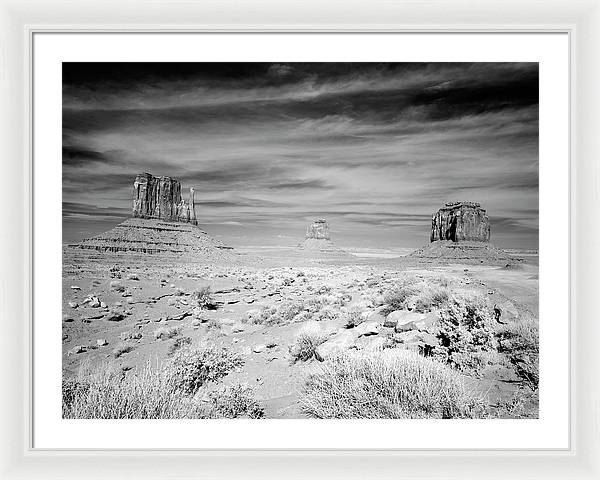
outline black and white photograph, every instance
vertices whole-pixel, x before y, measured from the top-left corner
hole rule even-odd
[[[421,63],[140,63],[64,62],[62,70],[62,419],[539,419],[539,64],[531,62]]]

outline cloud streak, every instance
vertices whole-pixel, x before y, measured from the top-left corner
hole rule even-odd
[[[508,247],[537,247],[538,165],[538,66],[532,63],[291,64],[63,64],[63,70],[63,196],[66,204],[84,205],[79,212],[65,211],[65,235],[75,238],[77,215],[101,215],[94,207],[123,212],[129,211],[133,176],[142,171],[179,178],[184,187],[196,186],[197,215],[214,233],[252,243],[273,243],[282,238],[302,238],[306,222],[316,216],[327,216],[338,244],[361,246],[417,246],[427,241],[431,214],[445,201],[466,200],[480,201],[492,218],[492,235]]]

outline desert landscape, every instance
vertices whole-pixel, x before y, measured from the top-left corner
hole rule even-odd
[[[230,418],[275,419],[369,419],[537,418],[539,414],[538,139],[538,65],[533,63],[381,63],[99,64],[63,63],[62,414],[64,418],[197,419]]]
[[[170,212],[180,218],[180,183],[168,177],[157,178],[147,175],[135,179],[133,216],[107,233],[63,248],[63,316],[64,393],[72,396],[63,403],[65,417],[128,416],[146,418],[165,416],[279,418],[445,418],[449,417],[504,418],[537,416],[538,356],[538,269],[536,252],[507,253],[489,244],[489,223],[485,211],[476,203],[460,203],[443,206],[433,217],[430,243],[410,254],[393,258],[360,258],[334,246],[326,220],[320,218],[308,226],[305,238],[296,247],[240,251],[219,243],[187,217],[176,222]],[[417,382],[408,389],[434,389],[430,397],[406,402],[370,382],[391,382],[385,375],[399,375],[398,382]],[[150,400],[166,390],[187,400],[170,412]],[[130,389],[136,390],[138,405],[129,401],[120,412],[118,397]],[[176,378],[178,386],[160,385]],[[420,392],[404,392],[409,397]]]

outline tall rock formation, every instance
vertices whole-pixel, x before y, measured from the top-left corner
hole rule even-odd
[[[339,248],[332,242],[328,222],[324,219],[318,219],[308,226],[306,232],[305,239],[298,247],[303,250],[307,250],[323,252],[339,255],[341,254],[345,255],[345,252]]]
[[[181,195],[181,185],[179,181],[167,176],[155,177],[148,173],[142,173],[137,175],[134,182],[133,197],[133,206],[132,213],[133,217],[148,219],[157,219],[187,223],[197,225],[194,202],[194,189],[190,187],[190,194],[188,203],[183,201]]]
[[[485,210],[481,208],[480,203],[468,202],[453,202],[446,204],[433,215],[430,234],[430,243],[412,252],[408,257],[416,259],[420,262],[435,263],[468,263],[498,265],[503,264],[508,265],[524,261],[515,257],[489,243],[490,237],[490,222]]]
[[[306,239],[320,239],[331,240],[329,231],[329,227],[325,219],[319,219],[307,227]]]
[[[486,210],[482,209],[479,203],[467,202],[454,202],[446,203],[432,218],[432,224],[430,238],[430,242],[445,240],[455,242],[489,242],[490,238],[490,225]]]

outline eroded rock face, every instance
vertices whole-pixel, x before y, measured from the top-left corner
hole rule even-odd
[[[306,234],[306,239],[320,239],[331,240],[330,236],[329,229],[328,225],[325,219],[320,219],[315,221],[315,222],[308,226]]]
[[[490,228],[489,219],[484,208],[483,210],[479,203],[467,202],[454,202],[452,203],[447,203],[433,215],[430,241],[448,240],[454,242],[468,241],[489,242],[490,238]]]
[[[181,185],[179,181],[167,176],[157,177],[147,173],[137,174],[134,184],[132,216],[140,218],[147,218],[190,223],[197,225],[194,203],[194,189],[190,187],[190,195],[187,203],[182,200],[181,193]]]

